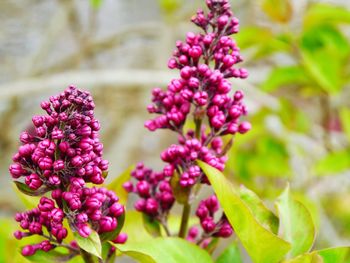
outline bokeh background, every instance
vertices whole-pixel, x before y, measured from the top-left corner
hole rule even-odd
[[[0,0],[0,224],[0,262],[26,262],[16,251],[20,242],[14,240],[11,233],[17,228],[12,219],[15,212],[24,210],[23,198],[15,192],[8,170],[12,155],[18,146],[18,135],[31,123],[31,116],[41,113],[39,105],[42,100],[72,84],[92,91],[97,106],[96,113],[102,124],[102,140],[105,146],[106,159],[110,160],[109,181],[133,164],[142,160],[149,166],[160,167],[159,154],[164,147],[177,139],[167,131],[148,132],[142,125],[148,117],[145,109],[150,99],[150,90],[156,86],[165,87],[170,79],[176,76],[176,72],[168,70],[166,65],[177,39],[184,39],[185,32],[197,30],[189,21],[199,6],[204,8],[204,0]],[[318,231],[316,247],[350,245],[350,0],[321,1],[297,0],[231,0],[232,8],[241,22],[241,32],[234,37],[241,48],[250,77],[246,80],[233,80],[233,88],[245,91],[250,112],[247,118],[253,125],[252,131],[245,135],[236,137],[227,168],[227,175],[238,184],[243,184],[252,189],[269,204],[273,207],[273,201],[289,181],[295,196],[308,206],[316,223]]]

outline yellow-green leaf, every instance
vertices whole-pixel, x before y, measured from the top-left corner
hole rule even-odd
[[[86,238],[82,237],[76,232],[74,232],[74,236],[80,248],[81,248],[87,252],[100,258],[101,258],[102,249],[101,242],[99,236],[97,232],[92,230],[91,234]]]
[[[350,248],[348,247],[337,247],[333,248],[330,248],[317,251],[317,252],[323,259],[324,263],[344,263],[346,259],[347,255],[349,255]]]
[[[283,263],[324,263],[322,257],[317,254],[316,252],[311,252],[313,253],[308,253],[304,254],[292,259],[281,262]]]
[[[273,20],[279,22],[284,23],[288,22],[291,18],[293,13],[292,6],[289,0],[264,0],[262,4],[262,8],[267,15]]]
[[[291,251],[289,253],[290,256],[293,257],[309,251],[313,244],[315,237],[315,227],[311,215],[304,205],[298,201],[293,199],[294,198],[291,196],[288,185],[282,194],[281,194],[276,203],[279,214],[280,222],[279,235],[291,243],[292,247]]]
[[[127,201],[128,194],[123,187],[123,184],[129,180],[130,180],[132,170],[134,170],[134,165],[129,167],[124,171],[124,172],[117,177],[109,184],[107,186],[108,189],[114,191],[117,195],[119,197],[119,201],[120,203],[125,205]]]
[[[260,224],[251,211],[241,198],[230,181],[218,170],[203,162],[198,162],[200,166],[208,178],[232,227],[250,256],[255,263],[276,263],[283,259],[285,255],[290,249],[290,244],[269,231]]]

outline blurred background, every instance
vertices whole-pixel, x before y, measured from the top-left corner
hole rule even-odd
[[[176,77],[176,72],[168,70],[166,65],[177,39],[183,39],[187,31],[198,30],[188,21],[199,7],[204,7],[204,0],[0,0],[0,151],[0,256],[0,262],[23,262],[22,256],[13,258],[13,254],[19,242],[12,239],[12,232],[17,228],[12,219],[15,212],[24,210],[23,197],[19,198],[15,191],[8,170],[12,156],[19,144],[18,135],[30,124],[32,115],[43,113],[39,106],[40,102],[51,95],[61,91],[71,84],[92,91],[96,105],[96,114],[102,125],[101,137],[105,147],[105,156],[110,162],[109,181],[116,177],[129,166],[141,160],[153,168],[162,167],[158,156],[163,148],[176,140],[175,136],[165,130],[150,134],[142,125],[149,117],[145,109],[150,99],[150,91],[154,86],[165,87],[172,77]],[[245,60],[244,65],[251,74],[247,80],[233,80],[233,88],[244,90],[250,114],[247,118],[253,125],[252,131],[245,135],[236,137],[227,168],[227,173],[234,182],[245,185],[256,192],[273,208],[273,201],[289,181],[295,196],[306,204],[311,211],[318,230],[316,247],[350,245],[350,39],[350,1],[344,0],[323,1],[297,0],[231,0],[232,8],[241,22],[241,32],[234,37],[240,47]]]

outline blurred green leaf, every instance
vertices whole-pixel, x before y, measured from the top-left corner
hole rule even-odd
[[[303,34],[300,44],[301,50],[302,63],[309,75],[320,88],[329,93],[332,94],[338,93],[341,89],[344,81],[344,64],[350,53],[350,46],[346,38],[342,34],[342,33],[332,26],[328,25],[324,25],[319,27],[310,29]]]
[[[128,243],[136,243],[146,241],[152,239],[153,237],[144,229],[143,224],[142,213],[138,212],[134,210],[126,211],[125,220],[124,226],[122,231],[128,234]]]
[[[155,237],[157,237],[161,236],[161,232],[160,223],[153,218],[145,214],[142,214],[143,221],[143,225],[148,233]]]
[[[97,9],[100,8],[101,4],[102,6],[103,0],[90,0],[90,4],[92,7]]]
[[[345,150],[340,151],[332,152],[329,153],[322,159],[317,162],[314,167],[314,172],[318,175],[328,175],[342,172],[350,168],[350,152]]]
[[[232,227],[250,256],[255,263],[276,263],[280,261],[288,251],[290,248],[290,244],[285,241],[263,227],[256,219],[250,210],[240,198],[233,186],[220,171],[202,162],[198,162],[201,167],[208,178]]]
[[[67,262],[70,257],[70,254],[66,253],[63,253],[53,250],[46,252],[38,249],[34,255],[25,257],[25,258],[31,262],[35,262],[39,263],[46,262]]]
[[[343,130],[347,137],[349,142],[350,142],[350,109],[344,107],[340,109],[340,116],[342,127]]]
[[[225,249],[222,253],[216,260],[215,263],[243,263],[242,257],[241,257],[239,248],[237,244],[237,242],[233,242],[225,248]]]
[[[263,203],[261,199],[252,191],[246,188],[245,186],[241,185],[240,189],[239,190],[239,195],[240,197],[245,203],[249,208],[260,224],[268,230],[274,233],[275,234],[277,234],[278,230],[279,220],[277,216],[268,209],[267,208]]]
[[[271,92],[276,90],[279,88],[290,85],[304,85],[310,82],[310,81],[305,72],[303,68],[299,66],[290,66],[286,67],[274,68],[271,72],[266,80],[262,85],[261,87],[264,91]]]
[[[155,238],[146,242],[138,243],[132,243],[128,242],[122,245],[115,245],[117,249],[121,251],[125,254],[138,260],[141,262],[171,263],[192,263],[196,262],[207,263],[212,263],[213,261],[208,253],[204,250],[194,244],[179,238],[169,237],[167,238]]]
[[[43,186],[40,188],[36,190],[34,190],[30,188],[24,183],[18,181],[14,181],[15,184],[18,190],[24,194],[31,196],[39,196],[44,194],[49,191],[50,191],[50,189]]]
[[[274,21],[282,23],[284,23],[288,22],[291,18],[293,13],[292,6],[289,0],[263,0],[262,7],[263,11]]]
[[[244,27],[244,30],[241,30],[240,33],[235,36],[235,40],[241,49],[245,49],[258,44],[265,43],[271,41],[274,37],[274,36],[270,28],[259,27],[255,26],[251,26],[249,27]],[[259,41],[257,42],[256,36],[259,35]]]
[[[101,242],[99,236],[97,232],[92,230],[92,231],[89,237],[85,238],[80,236],[77,232],[74,232],[74,236],[80,248],[81,248],[87,252],[101,258],[102,250]]]
[[[349,247],[337,247],[335,248],[330,248],[317,251],[317,252],[323,259],[323,263],[344,263],[346,258],[349,253],[350,249]]]
[[[282,194],[281,194],[276,203],[279,214],[280,222],[279,235],[291,243],[292,247],[289,253],[292,257],[294,257],[310,250],[313,244],[315,237],[315,227],[311,215],[304,205],[298,201],[293,198],[290,193],[289,187],[288,185]]]
[[[107,189],[114,191],[119,198],[119,202],[124,205],[126,204],[128,196],[128,192],[123,188],[123,184],[128,181],[130,180],[132,170],[134,170],[135,165],[131,165],[133,166],[128,167],[125,171],[114,179],[111,183],[107,185]]]
[[[311,28],[318,25],[323,24],[350,23],[350,11],[343,7],[322,3],[317,3],[310,5],[304,17],[304,28]]]
[[[292,259],[281,262],[283,263],[324,263],[322,257],[317,254],[316,252],[314,252],[310,253],[304,254]]]
[[[160,7],[167,13],[173,13],[178,10],[182,3],[182,0],[158,0]]]

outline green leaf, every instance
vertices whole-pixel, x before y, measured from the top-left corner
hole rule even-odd
[[[143,224],[148,233],[155,237],[157,237],[161,236],[161,231],[160,224],[158,221],[151,217],[145,214],[142,214],[143,222]]]
[[[348,9],[338,6],[327,4],[322,3],[318,3],[316,4],[312,4],[308,9],[304,17],[304,27],[307,28],[311,28],[317,25],[323,24],[325,23],[329,24],[342,23],[350,23],[350,12]]]
[[[316,163],[314,167],[314,171],[316,174],[321,176],[339,173],[349,169],[350,165],[350,152],[345,150],[341,151],[332,152],[328,154],[323,158]]]
[[[49,191],[51,190],[49,189],[44,186],[36,190],[33,190],[30,188],[24,183],[18,181],[14,181],[15,184],[18,190],[23,193],[30,196],[39,196],[44,194]]]
[[[309,83],[311,82],[305,73],[305,71],[300,66],[290,66],[286,67],[276,68],[272,70],[269,76],[262,85],[262,87],[261,87],[264,91],[271,92],[276,90],[279,88],[290,85],[305,85]]]
[[[101,242],[99,236],[97,232],[92,230],[92,231],[89,237],[85,238],[81,237],[77,232],[74,232],[74,236],[80,248],[81,248],[87,252],[100,258],[101,258],[102,249]]]
[[[32,262],[36,262],[40,263],[45,262],[67,262],[70,258],[70,254],[66,253],[63,253],[53,250],[46,252],[38,249],[34,255],[25,257],[28,260]]]
[[[122,245],[114,245],[123,253],[140,261],[138,262],[167,263],[192,263],[196,262],[205,263],[211,263],[213,262],[209,254],[204,250],[200,248],[194,244],[179,238],[170,237],[166,238],[155,238],[146,242],[138,243],[132,243],[128,242]]]
[[[160,6],[165,12],[170,14],[173,13],[178,10],[181,5],[182,0],[158,0]]]
[[[329,248],[317,251],[317,252],[323,259],[323,263],[344,263],[347,258],[347,255],[349,255],[350,248],[348,247],[337,247],[333,248]]]
[[[254,216],[246,204],[242,201],[231,182],[227,180],[221,172],[205,163],[198,161],[199,165],[207,176],[232,227],[250,256],[255,263],[276,263],[280,261],[288,251],[290,248],[290,244],[269,231],[260,224]]]
[[[124,171],[124,172],[114,179],[111,183],[107,185],[107,189],[111,190],[115,192],[119,198],[119,201],[120,203],[125,205],[127,201],[128,193],[123,187],[123,184],[128,181],[129,181],[131,176],[131,172],[133,171],[135,166],[133,165],[129,167]]]
[[[90,3],[92,7],[97,9],[100,8],[101,4],[102,6],[103,0],[90,0]]]
[[[264,0],[262,6],[263,11],[274,21],[282,23],[286,23],[287,22],[291,19],[293,11],[292,6],[289,0]]]
[[[122,215],[117,218],[118,225],[117,225],[116,229],[110,232],[107,232],[100,234],[100,238],[101,242],[102,242],[115,239],[121,231],[122,228],[124,224],[125,218],[125,213],[122,214]]]
[[[185,188],[183,187],[179,184],[180,178],[178,173],[176,172],[175,172],[170,181],[170,182],[174,196],[177,202],[181,204],[185,204],[189,201],[188,200],[191,190],[191,188],[189,187]]]
[[[340,116],[342,127],[342,128],[348,139],[348,142],[350,142],[350,109],[344,107],[340,109]]]
[[[129,210],[126,212],[125,219],[125,223],[122,231],[128,234],[128,243],[137,243],[150,240],[153,238],[145,229],[143,225],[142,213],[138,212],[134,210]]]
[[[293,257],[294,257],[310,250],[313,244],[315,237],[315,228],[312,219],[311,215],[302,203],[293,199],[290,193],[288,185],[282,194],[281,194],[276,203],[279,214],[280,222],[280,226],[279,233],[283,238],[291,243],[292,247],[291,251],[288,253]]]
[[[265,206],[262,201],[255,193],[244,186],[242,185],[240,188],[239,193],[240,197],[249,208],[260,224],[268,230],[276,234],[277,234],[278,230],[279,221],[278,217]]]
[[[241,257],[239,248],[237,244],[237,242],[234,242],[229,245],[226,248],[222,253],[216,260],[215,263],[243,263],[243,261]]]
[[[311,252],[313,253],[308,253],[304,254],[292,259],[281,262],[283,263],[324,263],[322,257],[317,254],[316,252]]]

